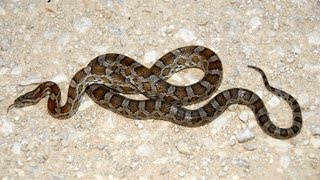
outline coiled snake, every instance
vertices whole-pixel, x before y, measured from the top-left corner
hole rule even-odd
[[[61,98],[60,89],[56,83],[49,81],[41,83],[36,89],[21,96],[14,101],[14,104],[10,105],[8,109],[14,108],[19,108],[36,104],[43,98],[49,95],[47,106],[49,113],[54,117],[60,119],[65,119],[70,117],[77,111],[84,93],[85,93],[95,102],[99,105],[127,117],[137,119],[159,119],[169,121],[181,125],[190,127],[201,126],[214,120],[226,110],[231,104],[241,104],[247,106],[252,110],[259,125],[265,133],[275,138],[282,139],[288,139],[298,134],[302,127],[302,121],[301,110],[299,104],[290,94],[275,88],[270,85],[264,72],[259,68],[252,66],[247,67],[252,68],[261,74],[266,87],[269,91],[285,100],[290,106],[292,110],[292,125],[288,128],[281,128],[276,126],[270,119],[266,108],[261,98],[253,92],[247,89],[239,88],[234,88],[223,91],[218,94],[205,105],[197,109],[191,110],[185,108],[182,106],[187,105],[207,99],[212,93],[216,91],[222,80],[222,65],[220,60],[216,53],[207,48],[199,46],[186,46],[174,50],[164,55],[149,69],[139,63],[128,57],[120,54],[107,54],[99,56],[92,60],[87,66],[76,73],[70,83],[66,103],[62,106],[60,102]],[[202,79],[196,83],[188,86],[175,86],[165,81],[176,72],[186,68],[198,68],[204,71],[204,75]],[[145,100],[134,100],[128,98],[120,94],[136,94],[140,93],[149,98]]]

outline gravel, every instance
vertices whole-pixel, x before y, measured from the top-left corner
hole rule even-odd
[[[296,0],[264,2],[266,1],[238,0],[198,1],[184,0],[134,1],[114,0],[80,1],[76,3],[70,0],[59,1],[53,0],[36,2],[17,0],[2,0],[0,4],[0,73],[1,77],[0,102],[0,179],[191,179],[319,179],[320,159],[320,134],[319,130],[320,94],[320,61],[320,26],[319,1],[308,1]],[[166,121],[128,119],[97,106],[89,97],[84,97],[77,113],[69,119],[59,121],[51,117],[46,110],[46,99],[33,106],[6,111],[7,107],[20,95],[33,89],[35,84],[49,80],[55,81],[61,89],[62,104],[66,101],[67,87],[75,73],[96,57],[104,53],[118,53],[127,55],[149,67],[159,58],[171,50],[186,45],[202,45],[214,50],[222,60],[224,78],[218,92],[231,88],[245,88],[257,93],[265,103],[272,121],[282,127],[291,126],[291,111],[284,101],[266,90],[259,74],[246,66],[255,65],[266,72],[271,85],[287,92],[297,99],[301,106],[304,123],[301,133],[290,140],[278,140],[270,137],[262,131],[249,108],[238,105],[231,106],[222,115],[205,126],[192,128],[182,127]],[[170,82],[182,85],[195,82],[203,76],[200,70],[190,69],[179,73],[174,77],[170,78]],[[196,108],[202,105],[197,104],[189,108]]]

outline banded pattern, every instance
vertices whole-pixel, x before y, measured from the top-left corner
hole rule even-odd
[[[189,110],[182,106],[198,102],[207,99],[212,93],[216,91],[220,84],[222,79],[222,65],[220,59],[214,52],[207,48],[199,46],[186,46],[174,50],[164,55],[149,69],[139,63],[128,57],[120,54],[107,54],[99,56],[92,60],[87,66],[76,73],[72,79],[69,86],[67,101],[62,107],[61,102],[61,91],[57,84],[49,81],[42,83],[34,90],[19,97],[14,102],[8,109],[15,107],[19,108],[35,104],[49,94],[48,107],[49,113],[54,117],[60,119],[65,119],[70,117],[77,111],[84,93],[87,93],[91,99],[99,105],[129,118],[142,119],[159,119],[169,121],[181,125],[189,127],[195,127],[204,125],[214,120],[226,110],[231,104],[241,104],[247,106],[254,112],[257,122],[264,132],[272,137],[280,139],[287,139],[293,137],[299,133],[302,127],[302,121],[301,110],[297,101],[289,94],[273,87],[269,84],[266,76],[262,70],[253,66],[248,66],[259,72],[262,76],[265,85],[268,90],[285,100],[290,106],[293,112],[293,119],[291,127],[287,128],[281,128],[276,126],[270,119],[266,108],[262,100],[253,92],[249,90],[241,88],[235,88],[224,91],[218,94],[204,106],[194,110]],[[200,68],[204,73],[203,79],[189,86],[178,86],[170,84],[166,80],[174,74],[186,68]],[[134,100],[128,98],[120,94],[137,94],[139,92],[150,99],[144,100]]]

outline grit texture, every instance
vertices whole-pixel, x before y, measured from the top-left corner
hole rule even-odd
[[[320,0],[259,1],[255,0],[154,0],[150,1],[138,0],[52,0],[48,2],[44,0],[0,0],[0,73],[1,77],[0,100],[0,179],[71,179],[75,178],[92,179],[260,179],[320,179],[320,174],[320,29]],[[291,124],[291,110],[285,102],[267,91],[259,74],[255,71],[247,68],[247,64],[259,67],[265,71],[272,85],[289,93],[301,104],[304,125],[300,134],[290,140],[277,140],[266,135],[259,127],[250,109],[239,105],[233,105],[221,116],[208,125],[196,128],[187,128],[167,122],[149,119],[145,121],[128,119],[98,106],[85,95],[77,114],[66,120],[56,120],[47,113],[46,98],[36,105],[6,112],[7,107],[20,95],[35,88],[34,84],[49,80],[57,82],[62,90],[62,100],[66,102],[66,94],[69,83],[74,74],[97,56],[106,53],[118,53],[127,55],[149,67],[160,57],[169,51],[187,45],[199,45],[207,47],[215,51],[221,59],[224,67],[224,78],[218,92],[231,88],[238,87],[250,89],[258,94],[265,103],[272,119],[277,125],[285,127]],[[201,72],[194,70],[180,72],[171,78],[170,82],[178,84],[189,84],[201,78]]]

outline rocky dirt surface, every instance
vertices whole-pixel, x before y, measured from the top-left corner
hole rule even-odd
[[[44,0],[0,0],[0,73],[1,77],[0,100],[0,176],[3,180],[12,179],[71,179],[75,178],[92,179],[258,179],[320,179],[320,174],[320,42],[320,0],[310,0],[261,1],[253,0],[156,0],[152,1],[140,0],[52,0],[48,2]],[[236,87],[248,88],[260,95],[266,104],[272,119],[279,126],[290,126],[291,111],[288,105],[265,89],[259,74],[246,66],[252,64],[263,69],[267,74],[272,85],[288,92],[298,99],[303,112],[304,125],[301,133],[294,138],[287,140],[279,140],[269,137],[259,128],[252,113],[248,108],[237,105],[232,106],[220,117],[208,125],[197,128],[189,128],[178,126],[168,122],[153,120],[143,121],[128,119],[97,106],[86,95],[79,110],[71,119],[61,121],[53,118],[47,113],[45,99],[35,106],[5,111],[15,98],[35,87],[34,83],[50,80],[57,82],[62,88],[64,101],[69,82],[74,74],[96,56],[106,53],[114,52],[127,55],[149,67],[162,55],[173,49],[191,44],[205,46],[215,51],[221,57],[224,67],[224,79],[218,91]],[[174,82],[183,84],[197,81],[194,71],[184,71],[170,80]]]

